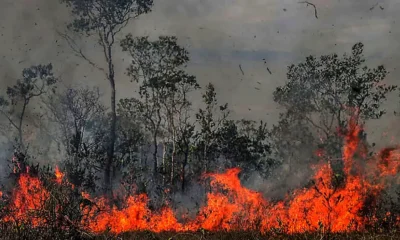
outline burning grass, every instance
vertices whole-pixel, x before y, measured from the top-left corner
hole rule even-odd
[[[396,147],[382,150],[379,154],[371,158],[367,156],[366,148],[360,140],[361,127],[351,121],[343,150],[343,169],[344,177],[342,181],[332,170],[329,157],[315,168],[311,187],[296,190],[280,201],[270,201],[260,193],[243,187],[238,177],[240,169],[234,168],[222,173],[212,173],[208,174],[212,191],[207,194],[207,199],[194,218],[182,217],[183,221],[179,220],[172,209],[168,206],[155,211],[148,206],[149,200],[146,194],[134,195],[127,195],[122,207],[112,206],[105,197],[91,198],[88,193],[80,192],[69,182],[58,168],[53,176],[45,178],[26,173],[19,175],[18,185],[7,198],[3,196],[1,219],[2,228],[24,238],[27,232],[44,231],[43,236],[48,231],[60,231],[66,235],[92,237],[106,233],[115,236],[119,235],[126,239],[280,239],[321,239],[325,238],[344,239],[380,236],[384,239],[395,238],[396,232],[389,235],[376,235],[378,232],[398,229],[400,222],[400,214],[386,210],[380,205],[382,196],[389,185],[399,185],[398,171],[400,167],[399,154]],[[376,234],[367,234],[370,230]]]
[[[82,234],[73,235],[64,233],[60,231],[56,232],[45,229],[30,229],[21,232],[21,235],[17,235],[10,231],[3,231],[4,234],[0,237],[0,239],[8,240],[27,239],[44,240],[51,239],[58,240],[71,239],[94,240],[109,240],[113,239],[136,240],[244,240],[242,239],[251,240],[324,240],[328,239],[335,240],[361,239],[366,240],[373,240],[377,239],[384,240],[392,240],[400,238],[400,234],[395,232],[389,233],[378,233],[362,232],[326,234],[318,233],[286,234],[273,234],[275,233],[262,234],[256,231],[248,232],[238,231],[224,232],[220,231],[216,232],[207,232],[203,231],[193,232],[182,232],[178,233],[174,232],[169,232],[155,233],[150,231],[130,232],[117,235],[107,234],[96,235]]]
[[[165,233],[141,232],[127,233],[120,235],[117,237],[111,237],[108,239],[115,239],[117,238],[129,240],[244,240],[242,239],[251,240],[306,240],[326,240],[324,239],[338,240],[359,239],[370,240],[374,239],[387,240],[399,239],[400,235],[396,233],[360,233],[339,233],[327,235],[328,234],[314,233],[290,234],[275,234],[271,233],[267,234],[262,234],[256,231],[248,232],[239,231],[225,232],[206,232],[189,232],[175,233],[169,232]],[[104,235],[103,238],[97,238],[100,239],[104,239]]]

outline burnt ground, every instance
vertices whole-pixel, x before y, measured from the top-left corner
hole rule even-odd
[[[147,231],[143,232],[131,232],[122,234],[117,236],[109,234],[94,235],[81,232],[77,232],[73,233],[54,229],[27,229],[22,226],[18,228],[4,228],[0,227],[0,240],[84,240],[350,240],[354,239],[371,240],[400,240],[400,231],[395,231],[388,233],[366,233],[343,233],[337,234],[309,233],[290,235],[275,233],[271,233],[263,235],[257,232],[204,232],[200,231],[196,232],[189,232],[175,233],[173,232],[157,233]]]
[[[349,239],[378,240],[389,240],[400,239],[400,232],[386,233],[355,233],[333,234],[320,234],[315,233],[311,234],[284,235],[278,234],[272,234],[262,235],[256,232],[215,232],[175,233],[160,233],[158,234],[150,232],[140,232],[136,233],[128,233],[115,237],[107,238],[107,239],[142,240],[259,240],[264,239],[273,240],[277,239],[278,240],[307,240],[345,240]],[[105,239],[104,236],[96,239]]]

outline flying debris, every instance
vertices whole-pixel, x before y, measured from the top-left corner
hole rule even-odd
[[[314,9],[315,16],[318,20],[318,14],[317,10],[316,5],[310,2],[306,1],[302,1],[298,3],[303,3],[308,5],[306,6],[312,6]]]
[[[272,76],[272,73],[268,67],[267,66],[267,70]],[[267,64],[265,57],[263,60],[265,65],[266,64]]]
[[[240,71],[242,72],[242,75],[244,75],[244,73],[242,69],[241,64],[239,64]]]
[[[377,7],[379,3],[376,3],[376,4],[372,6],[369,10],[371,11],[375,9],[375,7]],[[384,6],[383,8],[380,4],[379,7],[381,10],[384,10]]]

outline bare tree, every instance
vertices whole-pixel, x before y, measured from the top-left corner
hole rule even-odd
[[[68,27],[77,33],[84,33],[89,36],[93,35],[97,37],[98,42],[102,48],[102,51],[107,65],[106,70],[102,68],[96,63],[88,58],[77,46],[68,35],[63,35],[77,55],[85,59],[88,63],[102,71],[105,75],[110,84],[111,92],[111,106],[110,139],[107,155],[107,160],[105,164],[104,175],[105,192],[110,192],[111,182],[111,171],[114,155],[114,149],[116,138],[116,127],[117,123],[116,108],[116,92],[115,83],[114,60],[114,46],[116,42],[116,37],[129,22],[130,20],[135,19],[141,15],[150,12],[153,4],[153,0],[116,0],[112,1],[104,0],[60,0],[71,8],[75,18],[73,22]]]
[[[79,152],[85,143],[84,139],[87,137],[87,128],[90,123],[100,116],[104,114],[105,108],[100,102],[100,93],[98,89],[81,88],[77,89],[70,88],[59,94],[54,94],[49,97],[46,105],[52,114],[51,118],[53,122],[57,123],[61,131],[61,140],[66,150],[68,155],[71,155],[75,158],[79,158]]]
[[[97,88],[91,89],[86,87],[77,89],[70,88],[65,90],[61,94],[55,93],[49,96],[46,105],[51,114],[50,119],[56,124],[56,128],[61,132],[60,140],[67,154],[67,158],[65,162],[67,173],[77,187],[86,182],[85,176],[93,170],[98,172],[99,168],[98,160],[94,155],[98,156],[98,148],[104,144],[96,139],[97,126],[95,122],[105,117],[105,108],[100,102],[101,94]]]

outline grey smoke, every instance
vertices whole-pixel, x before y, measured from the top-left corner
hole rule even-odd
[[[204,86],[210,81],[215,84],[221,103],[228,102],[232,108],[234,118],[264,119],[271,125],[276,121],[281,110],[272,100],[272,93],[275,87],[285,84],[286,65],[303,60],[309,54],[319,55],[335,52],[339,53],[348,52],[353,44],[359,41],[364,41],[368,61],[371,65],[384,64],[391,73],[387,79],[387,83],[396,83],[400,72],[397,68],[400,58],[399,52],[400,32],[398,28],[400,6],[397,0],[384,0],[379,2],[385,9],[368,10],[377,2],[373,0],[337,1],[316,0],[312,2],[317,6],[319,19],[315,19],[312,9],[293,1],[272,0],[268,1],[261,0],[251,1],[172,0],[166,1],[156,0],[153,12],[132,23],[124,33],[131,32],[138,36],[145,35],[155,36],[169,34],[178,36],[180,43],[188,48],[194,61],[189,65],[189,71],[198,77],[199,82]],[[70,18],[68,9],[56,0],[2,0],[0,4],[0,80],[1,86],[12,85],[20,75],[22,68],[37,64],[52,62],[56,72],[64,84],[99,86],[105,94],[104,101],[108,104],[108,83],[100,73],[72,54],[66,43],[56,34],[56,30],[63,31]],[[255,174],[246,184],[275,198],[282,197],[287,189],[304,185],[310,177],[310,172],[307,166],[300,164],[295,166],[299,171],[283,180],[279,178],[263,180]],[[367,127],[369,141],[377,142],[379,147],[389,142],[391,136],[382,138],[380,134],[389,128],[394,137],[399,131],[398,126],[392,124],[397,121],[391,112],[398,107],[398,99],[390,98],[386,105],[388,113],[382,120],[370,122]],[[133,96],[136,86],[124,75],[125,69],[129,62],[129,57],[119,52],[116,61],[118,80],[117,86],[119,98]],[[80,43],[89,57],[102,63],[102,56],[90,39],[81,39]],[[40,158],[42,162],[57,161],[52,149],[38,149],[38,152],[48,152]],[[28,120],[30,124],[37,123],[38,103],[30,106]],[[51,140],[36,133],[36,147]],[[6,157],[8,153],[8,143],[0,146],[1,154]],[[190,208],[193,202],[185,196],[177,196]],[[275,74],[269,75],[262,58],[267,58],[268,67]],[[253,89],[257,82],[261,82],[259,91]],[[0,172],[4,169],[4,162],[0,161]],[[196,188],[191,193],[195,194],[202,191]],[[245,75],[237,68],[241,64]],[[286,171],[286,165],[276,171]],[[199,95],[192,97],[199,102]],[[4,93],[4,86],[0,91]]]

